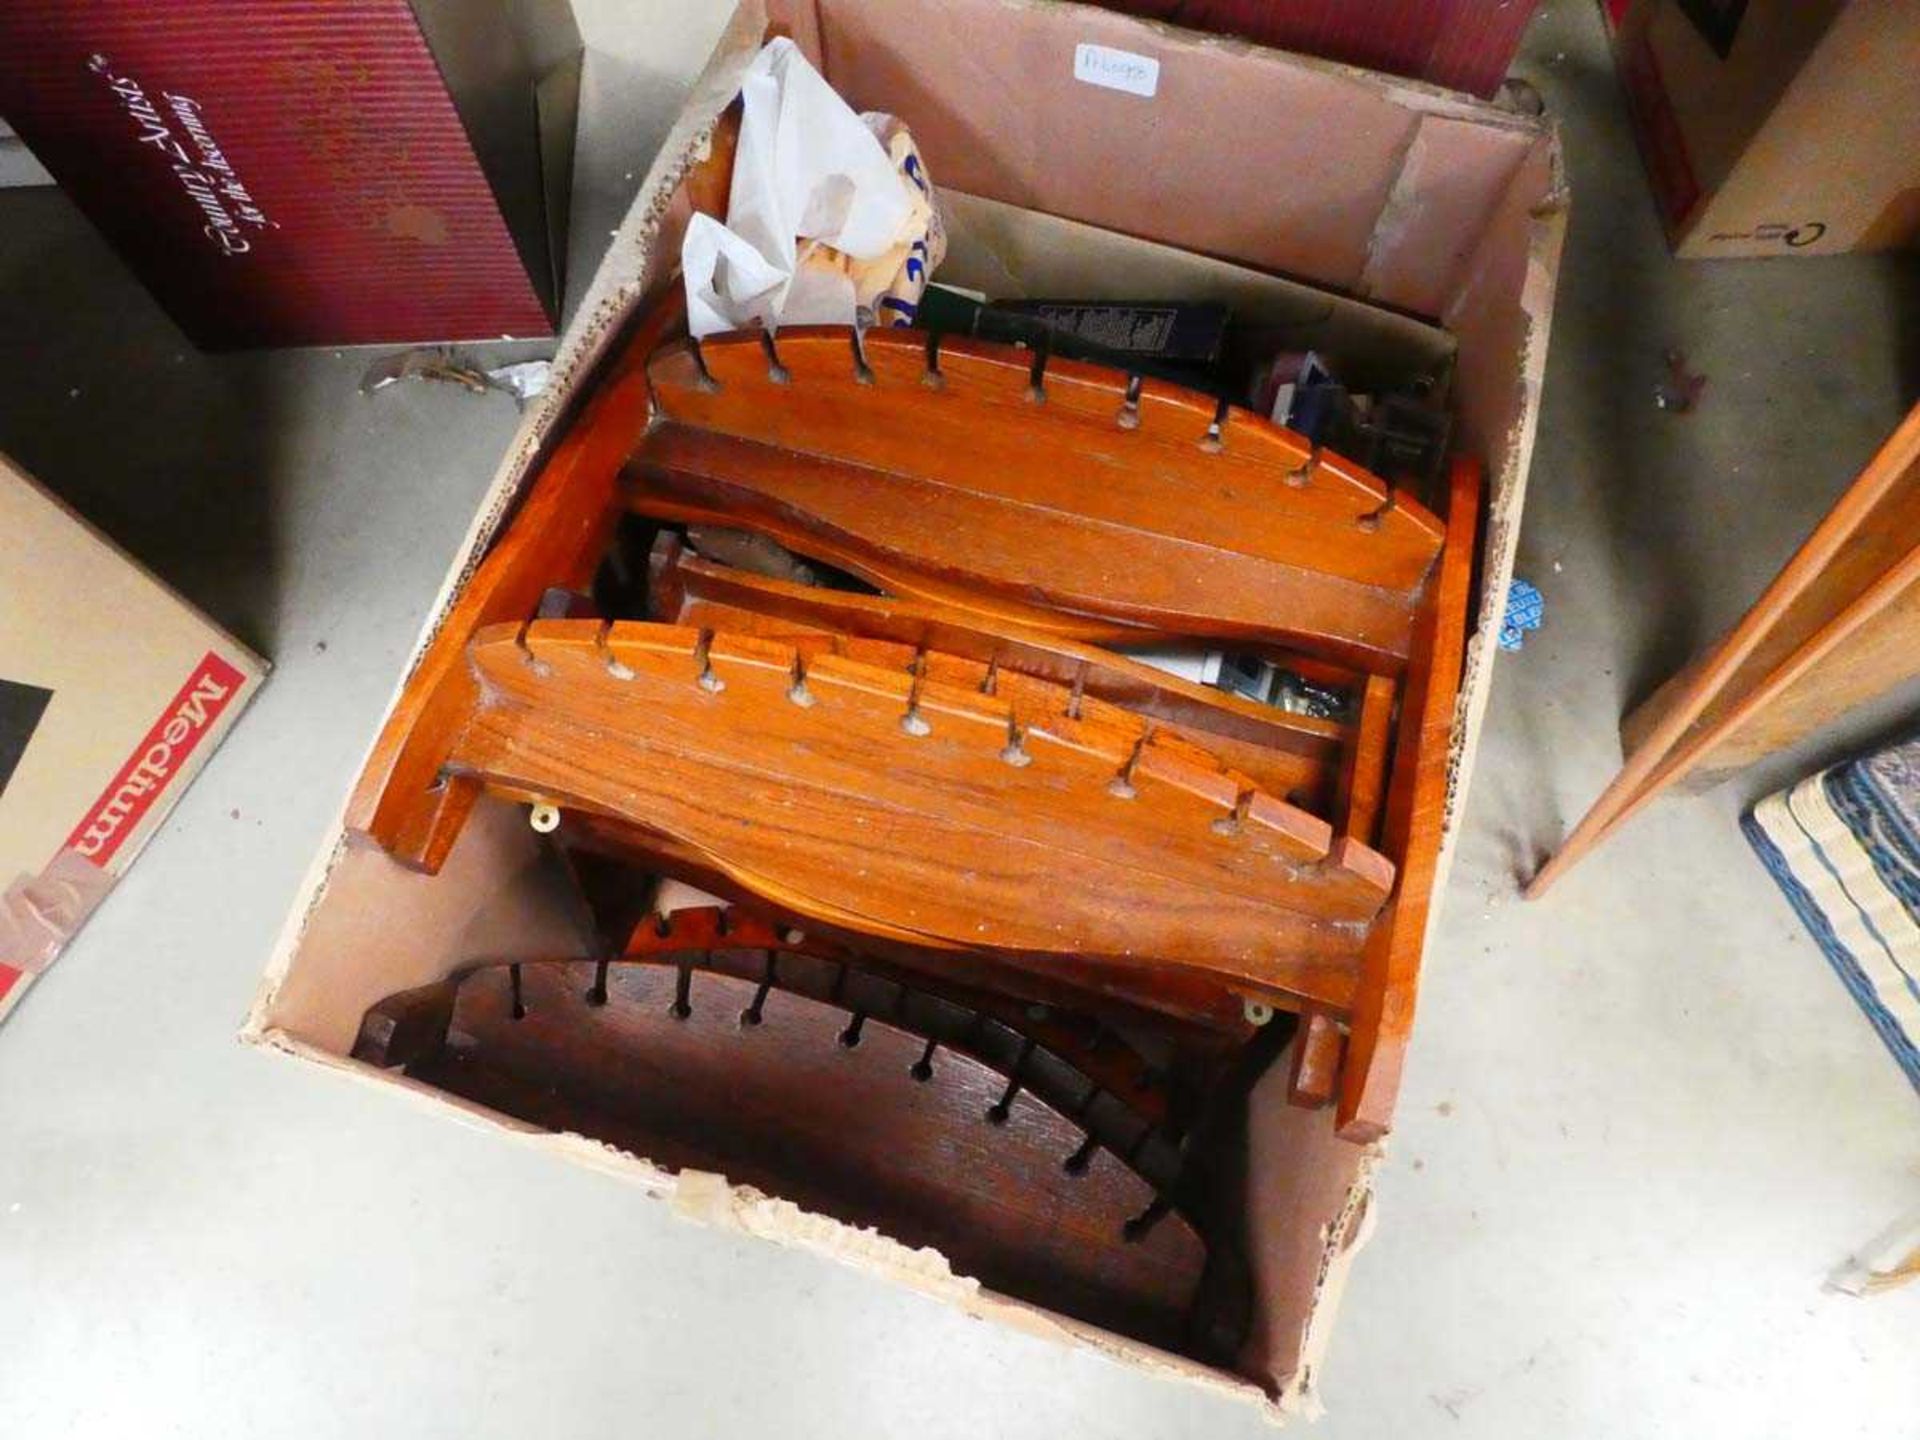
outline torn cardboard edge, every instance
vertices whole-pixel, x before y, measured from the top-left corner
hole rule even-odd
[[[1560,260],[1564,246],[1570,199],[1557,133],[1549,154],[1551,172],[1545,201],[1528,204],[1530,219],[1520,305],[1527,324],[1521,342],[1520,399],[1489,494],[1479,558],[1482,568],[1477,620],[1465,648],[1462,680],[1455,704],[1455,727],[1444,813],[1442,845],[1437,860],[1424,944],[1430,960],[1459,840],[1459,820],[1473,777],[1480,733],[1490,699],[1494,661],[1500,653],[1498,639],[1512,578],[1541,408]],[[1521,203],[1521,176],[1515,176],[1507,204]]]
[[[648,1159],[578,1133],[550,1131],[436,1087],[314,1046],[280,1030],[250,1023],[240,1037],[247,1044],[316,1063],[385,1093],[399,1088],[412,1102],[442,1113],[450,1108],[459,1122],[556,1155],[645,1190],[650,1197],[666,1201],[677,1220],[790,1246],[954,1307],[971,1318],[991,1320],[1032,1338],[1083,1349],[1256,1406],[1276,1425],[1293,1418],[1317,1419],[1323,1410],[1311,1383],[1329,1339],[1331,1320],[1354,1258],[1372,1235],[1372,1180],[1381,1148],[1368,1146],[1360,1171],[1326,1237],[1327,1243],[1309,1307],[1299,1366],[1289,1387],[1276,1396],[1222,1370],[986,1288],[978,1280],[954,1272],[945,1256],[931,1247],[911,1248],[873,1228],[855,1226],[705,1170],[665,1170]]]

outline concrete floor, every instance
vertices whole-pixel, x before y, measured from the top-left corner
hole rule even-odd
[[[624,1186],[231,1041],[297,883],[370,735],[441,573],[514,422],[511,401],[413,385],[369,401],[354,393],[365,356],[322,351],[211,359],[191,351],[58,195],[0,193],[0,444],[279,665],[270,685],[120,890],[0,1035],[0,1433],[18,1437],[608,1434],[1187,1436],[1266,1433],[1250,1412],[983,1324],[819,1260],[680,1224]],[[1851,1247],[1920,1202],[1920,1103],[1736,836],[1737,788],[1663,804],[1536,906],[1517,901],[1513,873],[1581,808],[1615,764],[1622,703],[1734,616],[1893,423],[1915,385],[1912,269],[1883,261],[1675,264],[1663,252],[1590,2],[1550,0],[1521,67],[1564,121],[1576,202],[1520,569],[1547,592],[1547,628],[1500,672],[1370,1249],[1359,1262],[1323,1380],[1322,1436],[1920,1435],[1920,1288],[1863,1301],[1822,1293],[1821,1278]],[[577,264],[601,243],[722,18],[712,4],[575,0],[592,43],[610,55],[592,97]],[[1652,405],[1663,349],[1677,343],[1711,379],[1699,413],[1677,418]]]

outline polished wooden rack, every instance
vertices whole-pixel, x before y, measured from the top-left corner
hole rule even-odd
[[[1439,514],[1300,436],[1210,397],[1100,366],[917,331],[794,330],[689,339],[671,298],[645,315],[563,433],[411,676],[352,800],[350,828],[411,867],[436,872],[481,796],[524,805],[574,879],[589,924],[580,956],[494,956],[369,1011],[358,1053],[535,1121],[631,1145],[667,1163],[703,1164],[941,1250],[995,1287],[1230,1365],[1247,1310],[1234,1115],[1283,1056],[1288,1094],[1361,1144],[1389,1128],[1436,866],[1479,505],[1478,465],[1456,460]],[[1291,714],[1160,673],[1120,647],[1197,639],[1261,654],[1352,697],[1338,721]],[[687,539],[712,527],[801,558],[832,581],[813,585],[719,562]],[[669,914],[656,903],[662,877],[696,886],[727,906]]]

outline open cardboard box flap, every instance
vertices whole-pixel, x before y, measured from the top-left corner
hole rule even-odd
[[[745,0],[692,92],[559,348],[551,389],[527,413],[420,637],[423,650],[593,374],[637,310],[671,283],[691,206],[685,190],[770,23],[790,33],[855,108],[886,109],[907,121],[957,217],[951,274],[1002,274],[1022,285],[1112,294],[1118,274],[1148,275],[1286,315],[1320,307],[1328,331],[1364,353],[1452,354],[1457,441],[1485,458],[1490,482],[1477,630],[1469,642],[1454,753],[1453,795],[1463,792],[1484,704],[1532,447],[1565,209],[1557,141],[1549,126],[1438,90],[1074,5],[1005,0]],[[476,952],[579,954],[580,941],[517,808],[483,801],[441,875],[426,878],[333,830],[308,874],[246,1026],[246,1038],[404,1089],[671,1195],[680,1213],[818,1251],[1025,1330],[1053,1334],[1265,1404],[1274,1417],[1313,1409],[1312,1377],[1347,1264],[1369,1224],[1373,1151],[1335,1138],[1330,1114],[1288,1106],[1283,1076],[1253,1093],[1248,1187],[1259,1203],[1252,1267],[1261,1301],[1246,1355],[1266,1386],[986,1291],[942,1259],[704,1173],[676,1173],[577,1135],[555,1135],[348,1058],[363,1011],[390,992],[440,978]],[[1157,59],[1158,93],[1146,98],[1076,82],[1073,52],[1089,42]]]
[[[4,455],[0,457],[0,738],[0,1021],[9,1016],[136,860],[263,683],[269,667]]]

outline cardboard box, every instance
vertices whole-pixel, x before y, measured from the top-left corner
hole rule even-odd
[[[1617,63],[1660,215],[1676,254],[1686,259],[1829,254],[1911,248],[1920,238],[1920,131],[1914,120],[1915,78],[1920,72],[1920,6],[1899,0],[1602,0],[1612,30]]]
[[[135,859],[250,699],[267,667],[0,456],[0,673],[0,1019],[4,1018]]]
[[[15,0],[0,9],[0,112],[194,342],[207,348],[500,338],[551,334],[559,311],[580,43],[565,0],[336,0],[320,22],[310,0],[89,0]]]
[[[1537,0],[1376,0],[1363,4],[1329,5],[1319,0],[1100,0],[1111,8],[1202,30],[1242,36],[1262,44],[1418,79],[1492,98],[1507,74],[1524,32],[1537,7]]]
[[[689,98],[558,353],[554,387],[531,409],[452,569],[421,644],[459,593],[581,393],[639,311],[671,284],[691,207],[685,185],[772,20],[793,36],[855,108],[886,108],[909,123],[953,220],[942,279],[1003,294],[1222,298],[1361,357],[1445,352],[1451,360],[1459,439],[1487,458],[1490,492],[1478,626],[1470,640],[1454,779],[1463,788],[1487,688],[1533,440],[1566,204],[1556,138],[1548,126],[1446,92],[1172,30],[1094,8],[1021,0],[746,0]],[[669,1197],[682,1215],[813,1250],[988,1317],[1256,1402],[1277,1417],[1313,1407],[1313,1376],[1343,1277],[1370,1218],[1373,1151],[1336,1138],[1332,1113],[1287,1105],[1282,1065],[1250,1100],[1247,1185],[1257,1217],[1251,1260],[1257,1314],[1235,1370],[1212,1368],[978,1285],[937,1253],[861,1227],[828,1206],[814,1212],[718,1175],[657,1165],[643,1145],[556,1133],[349,1058],[365,1009],[394,991],[442,979],[483,944],[490,955],[583,953],[565,896],[543,878],[523,808],[483,799],[442,872],[427,878],[337,827],[324,840],[246,1025],[247,1039],[442,1105]],[[1125,91],[1076,79],[1076,50],[1089,44],[1135,58],[1129,74],[1156,78]]]

